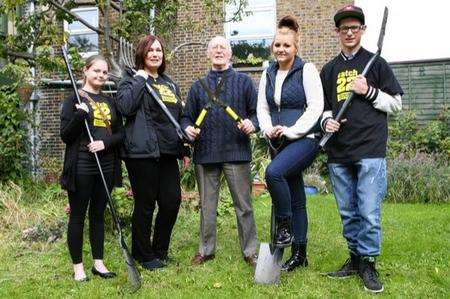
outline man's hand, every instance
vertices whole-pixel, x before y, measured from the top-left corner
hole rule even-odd
[[[247,135],[249,135],[255,131],[255,128],[251,120],[247,119],[245,119],[240,123],[238,124],[238,128],[244,133]]]
[[[279,137],[280,137],[283,132],[284,129],[283,126],[278,125],[274,127],[273,127],[265,132],[266,136],[270,139],[275,139]]]
[[[198,138],[200,131],[200,129],[196,129],[196,128],[192,126],[188,126],[185,130],[186,134],[188,135],[191,140],[194,140]]]
[[[337,132],[340,128],[340,122],[338,122],[335,120],[331,118],[330,119],[326,121],[325,126],[325,131],[328,133],[332,133]],[[343,119],[342,118],[341,123],[345,123],[347,120],[348,119]]]
[[[101,151],[105,149],[104,142],[101,140],[97,140],[92,142],[87,145],[90,152],[93,153]]]
[[[186,156],[184,156],[183,159],[183,170],[187,170],[189,168],[190,162],[190,157]]]
[[[355,92],[357,94],[364,95],[367,93],[369,86],[368,88],[367,80],[364,76],[360,75],[359,75],[353,80],[351,90]]]

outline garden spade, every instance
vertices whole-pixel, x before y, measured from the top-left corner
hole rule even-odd
[[[261,243],[259,252],[258,256],[257,265],[255,271],[255,283],[260,284],[278,284],[280,280],[281,268],[282,261],[284,250],[284,248],[274,246],[275,232],[276,227],[274,207],[272,205],[271,212],[271,228],[270,226],[271,243]]]

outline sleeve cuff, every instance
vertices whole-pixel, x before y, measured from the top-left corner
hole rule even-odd
[[[379,92],[379,89],[375,88],[371,86],[368,86],[368,88],[367,92],[364,96],[366,99],[373,103],[377,97]]]

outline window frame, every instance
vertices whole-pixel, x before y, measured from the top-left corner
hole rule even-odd
[[[225,34],[226,38],[230,41],[249,40],[273,39],[275,33],[276,21],[276,0],[271,0],[273,4],[259,5],[250,5],[244,8],[244,12],[263,12],[267,11],[269,12],[273,12],[273,32],[267,34],[259,35],[252,34],[246,35],[241,35],[231,36],[231,25],[235,22],[226,22],[224,30],[225,30]],[[225,9],[226,18],[229,19],[230,16],[228,14],[232,8],[226,6]],[[243,19],[247,18],[243,15]]]
[[[99,34],[96,32],[88,28],[84,25],[82,23],[82,25],[87,28],[83,29],[76,30],[70,31],[69,28],[69,23],[66,21],[64,21],[64,31],[68,33],[69,35],[69,40],[71,36],[73,36],[91,34],[96,34],[98,38],[98,42],[97,46],[98,50],[96,51],[83,52],[79,52],[82,57],[84,58],[88,57],[92,55],[96,55],[100,53],[100,49]],[[97,19],[97,23],[92,25],[98,28],[99,26],[99,19],[100,17],[99,12],[99,8],[95,6],[86,6],[82,7],[78,7],[70,10],[70,11],[78,14],[78,12],[89,11],[95,11],[96,13]]]

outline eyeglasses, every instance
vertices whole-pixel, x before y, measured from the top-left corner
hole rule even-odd
[[[352,26],[341,26],[338,28],[339,32],[343,34],[347,34],[350,29],[353,34],[355,34],[359,32],[359,31],[365,29],[365,25],[356,25]]]

